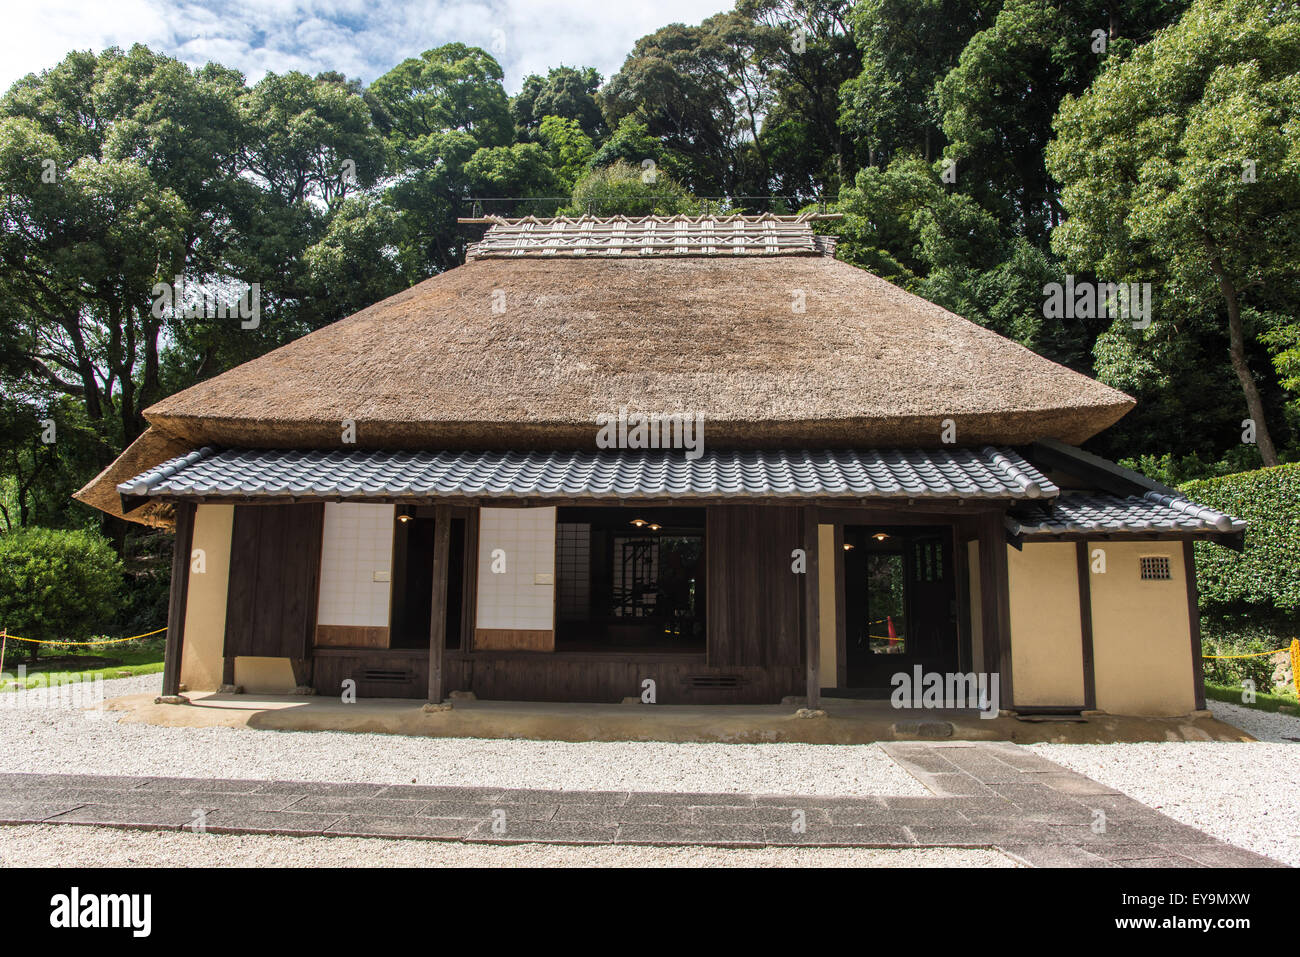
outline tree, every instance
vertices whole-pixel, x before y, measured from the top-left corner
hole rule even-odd
[[[741,55],[734,58],[733,73],[754,75],[750,84],[760,92],[757,101],[771,103],[755,140],[774,189],[797,196],[833,196],[857,169],[855,143],[839,124],[839,89],[861,70],[860,52],[852,36],[849,19],[853,0],[736,0],[735,25],[721,37]]]
[[[544,119],[552,116],[573,121],[584,134],[593,141],[600,141],[608,133],[595,93],[602,83],[602,76],[593,68],[575,68],[562,66],[549,70],[546,78],[535,74],[525,77],[519,94],[510,100],[510,111],[520,138],[526,140],[537,138]]]
[[[902,150],[918,153],[929,163],[938,156],[944,143],[937,85],[954,66],[972,36],[989,25],[1002,0],[860,0],[850,14],[851,33],[861,53],[862,71],[840,85],[840,126],[866,149],[868,163],[883,165]]]
[[[944,136],[950,141],[944,155],[957,163],[959,184],[1006,225],[1045,249],[1050,231],[1061,219],[1057,185],[1045,169],[1044,150],[1052,135],[1052,120],[1064,95],[1082,93],[1105,63],[1125,58],[1136,40],[1173,21],[1186,3],[1174,0],[1005,0],[992,23],[969,39],[955,66],[938,84],[937,95]]]
[[[389,126],[388,139],[399,165],[396,180],[388,192],[388,203],[399,212],[404,268],[409,274],[425,276],[446,270],[463,261],[465,240],[455,220],[465,213],[471,190],[463,169],[478,150],[511,146],[514,131],[500,65],[490,54],[478,48],[454,42],[406,60],[376,80],[369,89]]]
[[[538,138],[549,154],[551,168],[566,192],[571,191],[580,176],[590,167],[596,150],[594,142],[583,130],[578,121],[558,116],[546,116],[538,127]]]
[[[747,134],[745,109],[736,94],[738,84],[727,45],[719,41],[717,33],[723,22],[734,23],[735,14],[720,14],[692,27],[674,23],[638,40],[624,64],[601,91],[600,101],[609,126],[618,127],[625,118],[634,117],[646,126],[649,134],[682,159],[683,184],[699,193],[737,193],[743,166],[740,155],[751,139]]]
[[[1252,0],[1197,0],[1177,24],[1163,31],[1126,61],[1109,66],[1086,93],[1063,102],[1048,155],[1049,170],[1063,183],[1062,199],[1071,216],[1053,237],[1053,245],[1072,266],[1118,281],[1156,281],[1164,315],[1215,315],[1226,321],[1230,362],[1241,389],[1265,465],[1279,462],[1256,370],[1250,362],[1248,311],[1296,284],[1300,263],[1300,14],[1293,7]]]

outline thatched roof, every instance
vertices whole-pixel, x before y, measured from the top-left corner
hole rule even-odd
[[[174,523],[172,504],[165,502],[151,502],[125,516],[117,488],[119,484],[159,464],[189,451],[191,446],[150,427],[130,445],[118,458],[75,494],[75,498],[106,513],[156,527],[171,527]]]
[[[704,414],[706,443],[713,448],[812,448],[939,447],[949,418],[959,446],[1019,445],[1049,437],[1076,445],[1112,424],[1134,404],[1130,398],[859,269],[805,249],[806,216],[795,223],[690,220],[663,225],[627,224],[619,235],[610,221],[573,221],[545,230],[555,240],[538,244],[515,222],[511,236],[489,232],[478,258],[148,408],[146,420],[184,452],[204,445],[275,448],[468,449],[593,449],[598,416],[629,412]],[[160,455],[117,470],[101,496],[97,479],[82,498],[104,508],[117,484],[171,456]],[[658,254],[643,241],[668,230],[674,243]],[[344,421],[355,421],[355,445],[343,445]],[[762,236],[775,234],[781,252],[774,255]],[[707,253],[709,235],[726,247]],[[640,245],[619,242],[616,235],[639,238]]]
[[[1114,422],[1132,406],[1132,399],[853,267],[827,258],[775,257],[720,259],[482,259],[455,269],[154,405],[144,413],[152,424],[191,444],[339,448],[344,420],[355,420],[357,446],[376,448],[591,448],[597,416],[626,407],[634,411],[705,414],[709,441],[722,447],[940,445],[943,419],[954,419],[960,445],[1019,444],[1050,436],[1076,445]]]

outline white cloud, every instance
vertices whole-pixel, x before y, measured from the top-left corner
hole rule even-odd
[[[72,50],[143,44],[196,66],[212,60],[240,70],[253,82],[268,72],[337,70],[368,82],[406,58],[441,44],[458,41],[492,51],[505,69],[507,91],[516,91],[525,75],[559,65],[594,66],[607,77],[618,69],[637,38],[671,22],[694,23],[732,6],[731,0],[424,0],[408,3],[393,0],[127,0],[43,0],[7,10],[5,30],[0,35],[0,90],[26,74],[52,67]]]

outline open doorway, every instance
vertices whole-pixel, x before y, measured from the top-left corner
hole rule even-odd
[[[390,647],[396,649],[417,649],[429,647],[432,618],[433,588],[433,567],[436,529],[435,510],[432,506],[400,506],[396,509],[393,548],[390,626]],[[450,522],[446,619],[446,648],[459,649],[463,625],[466,521],[465,517],[451,517]]]
[[[957,668],[959,633],[957,587],[952,554],[952,530],[944,526],[881,526],[849,525],[844,527],[845,629],[846,688],[889,692],[893,675],[900,672],[910,673],[918,663],[924,671],[951,672]]]
[[[653,509],[612,507],[561,508],[557,512],[556,549],[556,650],[572,652],[704,652],[706,640],[705,510],[682,508]]]

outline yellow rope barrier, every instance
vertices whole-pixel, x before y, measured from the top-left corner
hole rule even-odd
[[[1216,659],[1237,659],[1259,657],[1267,656],[1288,651],[1289,646],[1274,650],[1257,653],[1234,655],[1202,655],[1203,658]]]
[[[40,640],[24,638],[11,634],[6,634],[6,639],[38,644],[74,646],[93,646],[127,642],[157,634],[166,631],[166,627],[142,634],[126,638],[84,642],[78,642],[55,640]]]

